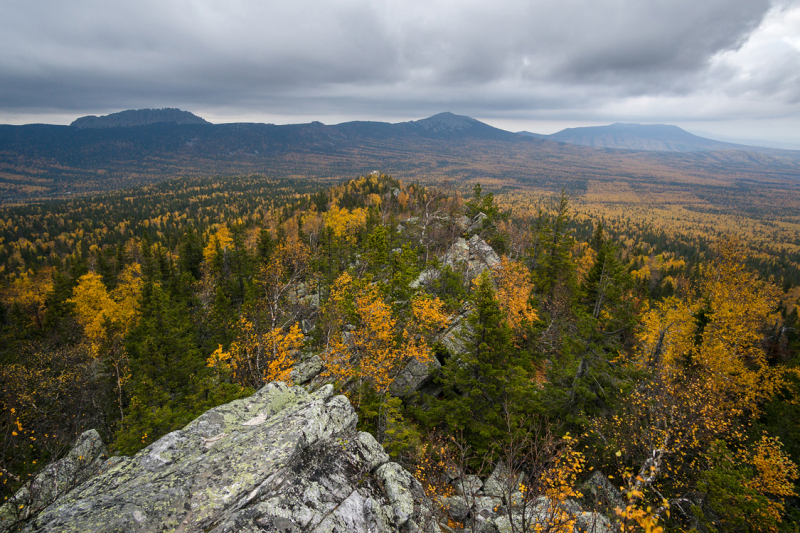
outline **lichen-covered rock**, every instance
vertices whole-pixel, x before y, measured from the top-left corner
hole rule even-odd
[[[410,362],[406,365],[389,387],[389,393],[398,397],[405,397],[412,394],[431,381],[435,372],[442,367],[436,357],[430,357],[429,361],[423,362],[416,358],[412,358]]]
[[[467,312],[457,315],[451,322],[447,330],[441,334],[438,340],[448,351],[452,355],[458,356],[468,350],[468,344],[467,340],[472,333],[471,329],[466,319]]]
[[[483,485],[483,483],[477,475],[467,475],[454,480],[451,484],[458,495],[473,495],[479,493]]]
[[[495,531],[499,533],[511,533],[517,531],[527,531],[541,528],[547,529],[555,524],[564,523],[565,520],[574,520],[574,533],[611,533],[614,529],[610,521],[602,514],[595,512],[585,512],[577,501],[569,499],[560,503],[552,501],[546,497],[542,496],[514,507],[509,507],[493,514],[487,512],[477,513],[478,509],[477,504],[473,512],[474,517],[486,526],[485,531]],[[491,500],[487,496],[475,500]]]
[[[322,372],[324,365],[322,359],[317,355],[311,355],[302,358],[294,366],[291,373],[291,379],[293,384],[300,385],[308,383]]]
[[[481,268],[483,264],[490,269],[496,267],[500,262],[500,258],[489,244],[485,242],[482,238],[474,234],[469,241],[469,250],[470,254],[469,259],[476,264],[476,268]]]
[[[463,232],[467,230],[467,229],[470,225],[471,219],[465,215],[460,216],[456,221],[456,227]]]
[[[429,501],[412,476],[393,463],[371,435],[354,430],[358,415],[344,396],[335,396],[329,384],[312,394],[299,387],[289,387],[281,383],[269,384],[250,397],[212,409],[179,431],[167,435],[131,458],[108,461],[103,472],[60,498],[29,523],[24,531],[33,532],[211,532],[218,533],[278,531],[321,532],[421,530],[438,532]]]
[[[441,508],[453,519],[457,521],[463,521],[468,515],[471,509],[465,498],[462,496],[452,496],[441,498]]]
[[[412,476],[398,465],[394,463],[387,463],[380,466],[376,471],[376,475],[383,483],[390,501],[398,525],[404,524],[410,519],[414,509],[414,498],[412,493],[414,481]]]
[[[525,497],[521,491],[517,490],[509,495],[505,501],[510,509],[515,509],[525,505],[526,501]]]
[[[475,498],[472,514],[479,520],[486,520],[500,513],[502,510],[503,503],[501,499],[497,497],[479,496]]]
[[[599,471],[595,471],[588,481],[581,487],[581,491],[584,495],[583,500],[587,507],[591,508],[596,507],[610,513],[616,508],[624,509],[626,505],[625,501],[618,489]]]
[[[307,306],[313,309],[318,309],[320,304],[320,296],[314,285],[301,282],[295,286],[293,290],[288,291],[289,299],[292,305],[297,305],[299,304]]]
[[[485,213],[479,212],[470,220],[469,224],[465,230],[468,233],[479,231],[483,226],[484,221],[489,217]]]
[[[490,270],[500,263],[500,259],[490,245],[477,235],[473,235],[468,241],[462,238],[458,239],[443,256],[443,264],[450,266],[455,270],[459,270],[464,271],[468,279],[472,279],[480,274],[485,270]]]
[[[441,277],[441,271],[435,268],[427,268],[421,272],[417,278],[409,284],[409,288],[416,289],[422,286],[427,286]]]
[[[499,461],[492,473],[485,482],[483,488],[484,495],[494,496],[499,498],[508,499],[509,495],[519,491],[520,484],[524,484],[525,476],[524,472],[520,472],[516,477],[512,476],[508,469],[502,461]]]
[[[575,529],[581,533],[611,533],[614,529],[610,521],[603,515],[597,512],[581,512],[576,517]]]
[[[39,512],[57,499],[99,472],[107,458],[107,449],[97,431],[93,429],[85,432],[79,436],[70,452],[63,458],[43,469],[30,484],[20,490],[6,503],[0,509],[0,532],[20,521],[26,519],[32,514]]]
[[[469,246],[467,241],[462,238],[458,238],[454,244],[448,249],[443,258],[443,262],[445,265],[453,267],[459,264],[466,263],[469,259]]]
[[[490,521],[479,521],[475,524],[475,528],[470,533],[499,533],[499,530],[497,526],[493,521],[489,520]],[[464,530],[465,532],[468,530]]]

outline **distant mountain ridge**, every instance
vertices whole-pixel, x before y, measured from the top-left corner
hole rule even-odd
[[[692,134],[675,125],[652,124],[616,123],[605,126],[568,128],[553,134],[539,137],[559,142],[565,142],[570,144],[600,148],[670,152],[692,152],[734,150],[761,152],[764,148],[712,140]]]
[[[320,122],[284,125],[249,123],[211,124],[190,113],[178,110],[140,110],[77,120],[72,127],[38,124],[20,126],[0,125],[0,202],[101,191],[154,182],[180,175],[214,176],[258,173],[276,177],[296,176],[334,181],[376,169],[404,178],[429,182],[446,180],[525,184],[547,190],[559,190],[564,186],[585,190],[591,180],[616,179],[622,175],[651,181],[653,176],[715,176],[720,179],[800,181],[800,152],[740,146],[703,139],[673,127],[664,129],[637,126],[640,139],[630,132],[623,136],[617,132],[613,150],[609,140],[600,148],[561,141],[570,130],[551,136],[525,135],[502,130],[466,116],[442,113],[420,120],[397,123],[358,121],[326,126]],[[579,139],[580,128],[572,130],[571,140]]]
[[[131,127],[162,123],[189,124],[211,124],[205,120],[189,112],[174,108],[164,108],[162,109],[150,109],[128,110],[99,117],[92,115],[78,118],[69,125],[79,129],[96,128]]]

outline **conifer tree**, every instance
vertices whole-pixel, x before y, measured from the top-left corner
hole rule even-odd
[[[491,444],[506,437],[503,430],[507,416],[516,421],[536,409],[535,386],[530,378],[533,374],[530,356],[513,345],[513,332],[505,320],[489,275],[485,272],[477,279],[472,298],[473,311],[469,317],[464,340],[467,351],[461,354],[453,354],[443,368],[442,379],[445,398],[432,409],[431,416],[422,415],[429,422],[440,425],[444,423],[452,431],[463,431],[464,436],[477,454],[481,455],[490,449]]]
[[[149,281],[144,284],[140,301],[140,317],[138,323],[127,336],[125,349],[128,353],[132,378],[128,383],[128,395],[130,401],[125,410],[125,420],[117,439],[117,447],[126,454],[135,451],[142,444],[148,444],[158,437],[184,425],[202,411],[197,412],[199,406],[188,400],[197,390],[199,378],[205,370],[205,357],[197,346],[196,332],[185,302],[166,292],[159,283]]]

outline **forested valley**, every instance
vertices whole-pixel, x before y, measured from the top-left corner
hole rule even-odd
[[[0,208],[0,394],[2,449],[0,472],[6,517],[23,521],[37,511],[19,507],[13,496],[34,474],[66,453],[83,430],[96,428],[115,454],[131,455],[213,407],[249,395],[267,383],[279,380],[312,388],[331,382],[357,408],[360,429],[372,433],[394,460],[413,472],[433,499],[451,496],[450,471],[486,476],[500,462],[520,480],[510,491],[523,501],[577,499],[606,513],[622,531],[797,531],[800,448],[800,358],[798,257],[794,249],[768,248],[728,235],[679,234],[615,212],[578,211],[567,193],[515,198],[477,185],[462,190],[451,183],[422,186],[375,172],[325,189],[311,181],[250,176],[223,178],[184,177],[106,194]],[[570,515],[558,511],[540,531],[573,531]],[[593,497],[588,482],[608,484],[619,501]],[[444,506],[440,511],[453,527],[470,527]]]

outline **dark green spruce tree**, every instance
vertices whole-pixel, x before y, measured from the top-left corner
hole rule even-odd
[[[549,414],[553,418],[563,421],[570,431],[580,432],[591,417],[601,415],[608,411],[620,392],[629,388],[630,376],[623,375],[625,366],[616,361],[626,344],[632,341],[632,329],[635,323],[633,300],[633,282],[627,269],[620,259],[616,246],[603,237],[602,226],[598,226],[591,243],[596,252],[595,260],[579,287],[569,312],[571,324],[570,332],[564,337],[558,363],[551,365],[544,391]]]
[[[508,423],[517,424],[525,417],[536,412],[536,388],[531,379],[532,372],[531,359],[528,353],[515,347],[513,343],[513,333],[505,321],[489,275],[485,271],[478,280],[472,296],[473,311],[468,318],[463,338],[465,349],[464,353],[451,355],[442,369],[441,381],[444,389],[444,399],[436,402],[427,421],[439,426],[445,425],[451,433],[460,432],[475,453],[480,456],[489,451],[494,443],[498,443],[508,436]]]

